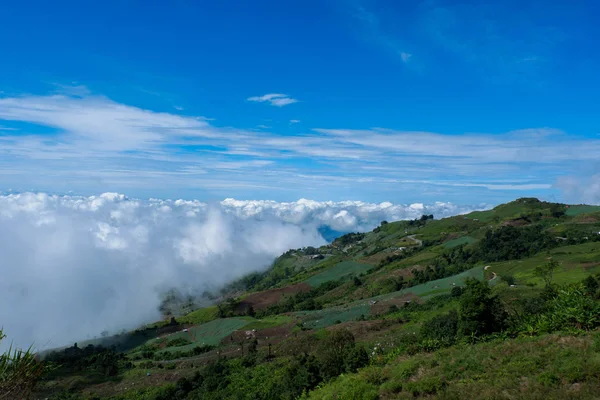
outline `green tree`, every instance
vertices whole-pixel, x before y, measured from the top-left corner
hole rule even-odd
[[[592,276],[591,275],[587,277],[582,282],[585,288],[587,294],[592,296],[598,291],[599,285],[598,281]]]
[[[551,286],[554,272],[560,265],[557,261],[551,259],[546,263],[540,266],[537,266],[534,270],[534,275],[542,279],[545,283],[546,288]]]
[[[439,315],[426,322],[422,325],[420,333],[423,338],[448,342],[452,344],[455,340],[458,328],[458,315],[456,311],[453,310],[446,314]]]
[[[322,342],[318,349],[317,355],[319,359],[321,376],[326,380],[336,377],[345,371],[345,362],[347,354],[351,352],[354,348],[355,343],[355,339],[352,333],[346,329],[337,329],[329,333],[328,337]]]
[[[502,330],[506,327],[507,314],[500,300],[497,296],[491,294],[491,290],[487,283],[473,279],[467,280],[464,292],[460,298],[459,316],[458,323],[458,333],[463,336],[478,336],[488,334]]]

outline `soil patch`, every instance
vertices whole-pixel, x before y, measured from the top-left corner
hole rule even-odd
[[[293,285],[251,294],[242,300],[238,306],[238,311],[246,311],[251,305],[254,310],[263,310],[277,303],[282,299],[284,295],[287,296],[302,292],[307,292],[311,290],[311,288],[306,282]]]
[[[289,336],[295,324],[288,324],[286,325],[256,330],[246,330],[242,329],[234,332],[221,341],[222,344],[227,344],[238,343],[250,340],[254,338],[258,340],[259,347],[264,344],[270,343],[273,344],[283,340]]]

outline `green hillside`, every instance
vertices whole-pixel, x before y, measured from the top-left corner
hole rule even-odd
[[[572,206],[524,198],[488,210],[437,220],[428,215],[411,221],[383,222],[371,232],[347,234],[320,248],[291,249],[276,259],[266,272],[250,274],[213,295],[215,304],[150,326],[53,352],[46,357],[56,364],[37,385],[35,398],[94,399],[387,399],[406,398],[483,399],[542,398],[546,399],[597,398],[600,388],[600,207],[580,205]]]

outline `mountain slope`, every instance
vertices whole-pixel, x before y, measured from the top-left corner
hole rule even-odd
[[[588,334],[582,342],[568,336],[538,336],[560,331],[587,332],[600,324],[596,275],[600,272],[600,207],[570,206],[525,198],[484,211],[437,220],[428,215],[412,221],[383,222],[371,232],[346,234],[319,248],[293,249],[278,257],[267,271],[250,275],[224,288],[218,304],[121,335],[85,343],[52,354],[49,358],[63,364],[38,390],[40,396],[52,396],[73,385],[70,396],[91,395],[119,398],[293,398],[330,382],[309,395],[316,398],[393,398],[405,396],[454,398],[463,388],[479,399],[506,392],[509,399],[520,391],[531,398],[548,395],[551,389],[566,396],[587,396],[600,386],[594,377],[596,354],[580,376],[569,370],[571,363],[592,347],[596,336]],[[505,379],[507,370],[490,364],[480,376],[471,367],[476,360],[496,357],[507,366],[515,360],[490,354],[495,345],[521,359],[531,353],[532,343],[548,345],[548,355],[542,350],[534,357],[566,360],[564,368],[549,361],[537,373],[527,366],[517,370],[524,376]],[[358,371],[351,383],[339,374]],[[554,343],[566,343],[573,348],[565,353]],[[452,360],[453,367],[440,367],[442,360]],[[464,358],[465,348],[478,356]],[[114,346],[114,351],[97,346],[102,343]],[[493,340],[494,345],[472,345]]]

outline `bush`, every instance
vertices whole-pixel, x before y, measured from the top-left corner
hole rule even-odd
[[[451,297],[452,297],[456,298],[461,296],[464,290],[461,286],[453,286],[450,293]]]
[[[503,306],[498,297],[491,294],[491,290],[487,282],[481,282],[474,279],[467,279],[465,289],[460,299],[460,304],[458,324],[458,333],[463,336],[478,336],[500,331],[506,327],[507,323],[507,314]]]
[[[456,311],[453,310],[446,314],[439,315],[426,322],[422,325],[420,333],[422,338],[446,342],[449,343],[454,343],[458,329],[458,315]]]
[[[509,285],[514,285],[516,281],[515,280],[514,276],[510,275],[502,275],[499,277]]]

